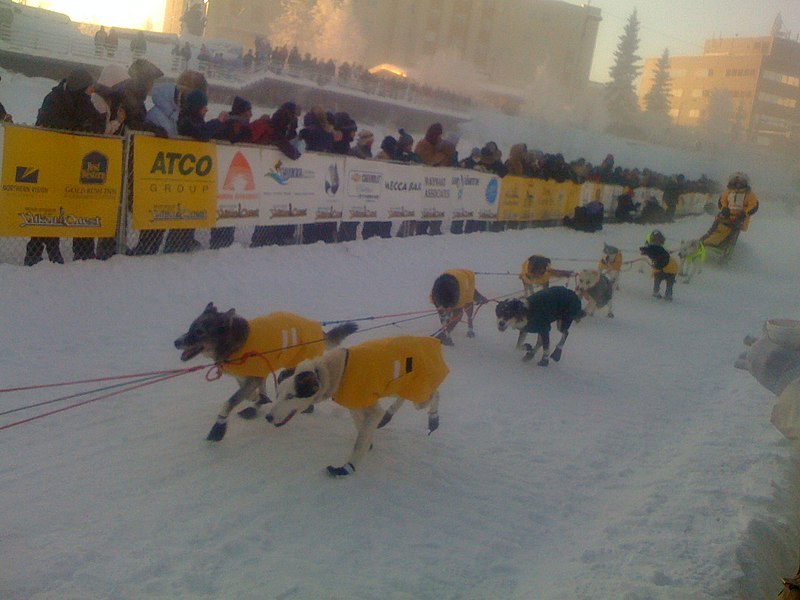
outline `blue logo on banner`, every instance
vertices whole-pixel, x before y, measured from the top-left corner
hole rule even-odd
[[[493,177],[487,185],[486,189],[485,194],[486,201],[490,204],[494,204],[496,202],[498,194],[498,180]]]

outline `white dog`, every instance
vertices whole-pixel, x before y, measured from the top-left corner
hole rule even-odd
[[[678,254],[680,261],[680,273],[685,283],[689,283],[694,275],[700,273],[705,262],[706,256],[706,251],[705,246],[701,240],[695,239],[696,240],[681,241]]]
[[[619,290],[619,279],[621,271],[623,259],[623,254],[618,248],[604,243],[603,251],[598,266],[599,271],[607,277],[614,287],[615,290]]]
[[[607,307],[607,317],[613,318],[613,284],[606,275],[602,274],[596,270],[584,270],[578,273],[575,291],[586,301],[585,311],[588,316],[592,316],[597,308]]]
[[[387,424],[405,400],[411,401],[419,408],[428,407],[429,434],[438,427],[439,387],[449,372],[442,356],[441,342],[435,338],[425,337],[400,336],[369,341],[349,348],[338,348],[301,363],[295,369],[284,371],[279,379],[277,397],[266,417],[269,422],[279,427],[311,405],[329,398],[349,409],[358,433],[349,460],[341,467],[327,466],[330,476],[345,476],[353,473],[366,452],[371,446],[375,430]],[[386,411],[380,406],[379,399],[393,396],[395,401]]]

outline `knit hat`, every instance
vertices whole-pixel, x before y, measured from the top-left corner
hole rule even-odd
[[[186,97],[186,106],[188,110],[195,111],[208,105],[208,97],[202,90],[192,90]]]
[[[112,88],[116,85],[128,79],[129,75],[126,69],[122,65],[116,64],[108,64],[103,68],[97,81],[97,84],[106,88]]]
[[[414,141],[412,136],[405,132],[405,130],[401,128],[399,131],[400,135],[397,141],[399,147],[405,147],[411,145],[413,145]]]
[[[481,149],[478,147],[473,147],[470,154],[471,157],[477,157],[481,155]]]
[[[372,131],[366,130],[361,130],[358,134],[357,139],[358,137],[358,142],[362,144],[366,144],[374,140],[374,135]]]
[[[239,96],[235,96],[230,113],[232,115],[240,115],[252,109],[252,106],[250,102]]]
[[[385,136],[381,144],[381,150],[385,151],[387,154],[394,155],[396,151],[397,147],[397,140],[392,136]]]
[[[283,103],[280,108],[285,109],[291,114],[295,116],[300,116],[300,107],[295,102],[291,101],[286,101],[288,102]]]
[[[77,68],[70,73],[66,79],[66,89],[71,92],[82,92],[94,84],[94,78],[90,72],[83,68]]]

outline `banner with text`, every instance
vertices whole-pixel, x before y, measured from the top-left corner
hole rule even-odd
[[[134,171],[133,202],[133,226],[137,229],[168,229],[207,228],[216,224],[217,180],[216,145],[212,143],[158,138],[146,136],[134,136]]]
[[[7,125],[0,129],[3,153],[0,195],[0,236],[79,237],[113,237],[116,232],[122,181],[123,144],[122,139],[68,134],[41,129]]]

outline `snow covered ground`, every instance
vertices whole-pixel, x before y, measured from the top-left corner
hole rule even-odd
[[[260,599],[653,599],[770,598],[780,590],[779,577],[795,573],[799,530],[797,456],[768,421],[774,398],[747,373],[732,368],[746,334],[758,334],[765,318],[798,318],[798,223],[766,190],[762,173],[750,171],[763,204],[726,268],[710,265],[689,285],[677,284],[672,305],[650,297],[650,273],[624,272],[613,321],[599,314],[574,326],[561,361],[544,368],[522,363],[514,349],[515,333],[496,331],[491,304],[477,314],[475,339],[466,339],[464,324],[455,329],[456,347],[443,349],[451,371],[442,388],[441,427],[427,437],[425,415],[406,407],[378,437],[356,475],[339,481],[326,477],[323,467],[344,461],[355,437],[346,411],[329,402],[278,430],[263,420],[232,420],[227,437],[217,444],[204,440],[222,401],[236,388],[229,378],[207,383],[202,370],[0,431],[0,597],[15,600],[202,598]],[[478,290],[494,298],[520,289],[514,276],[483,274],[515,271],[526,256],[545,253],[560,270],[592,266],[606,242],[619,246],[632,261],[649,227],[610,225],[591,235],[560,228],[255,249],[233,247],[220,251],[56,265],[45,262],[32,268],[0,264],[0,385],[2,389],[185,367],[172,343],[209,301],[249,317],[285,309],[322,321],[426,310],[431,283],[442,270],[460,266],[478,271]],[[29,122],[53,82],[4,73],[0,97],[17,122]],[[380,336],[433,333],[438,319],[432,315],[394,325],[389,318],[364,321],[351,343]],[[0,393],[0,413],[109,384]],[[699,216],[663,226],[669,248],[706,231],[711,217]],[[0,427],[90,398],[81,397],[0,416]],[[698,162],[673,152],[663,171],[698,168]],[[641,166],[660,167],[668,155],[640,152]],[[486,141],[479,122],[463,136]],[[493,136],[507,149],[512,129]]]
[[[732,368],[744,335],[758,332],[766,317],[798,318],[797,291],[797,221],[770,210],[767,199],[727,268],[709,266],[691,285],[678,284],[672,305],[651,297],[649,273],[624,272],[613,320],[598,315],[575,325],[561,361],[546,368],[522,363],[514,348],[515,334],[497,332],[490,306],[478,312],[475,339],[466,339],[464,325],[455,330],[456,347],[444,349],[451,373],[442,388],[441,429],[427,437],[424,414],[405,408],[379,436],[357,474],[341,481],[326,477],[323,466],[344,460],[355,436],[347,413],[330,402],[279,430],[262,420],[233,420],[221,444],[204,440],[220,404],[236,387],[230,378],[208,383],[200,371],[0,431],[0,536],[0,596],[13,599],[126,598],[667,598],[771,597],[794,569],[797,534],[795,455],[768,421],[773,399],[750,375]],[[632,260],[647,228],[611,225],[595,235],[557,229],[351,242],[339,245],[227,250],[61,266],[43,263],[34,268],[0,265],[3,354],[0,373],[4,388],[184,367],[172,343],[209,301],[248,317],[288,309],[323,321],[425,310],[431,281],[444,269],[464,266],[479,272],[514,271],[531,252],[551,256],[557,268],[575,269],[593,262],[605,241],[621,246]],[[428,316],[392,327],[387,320],[365,321],[353,341],[402,333],[428,335],[437,328],[437,317]],[[76,392],[73,387],[1,394],[2,411]],[[478,288],[494,298],[519,289],[514,276],[479,274]],[[705,230],[709,216],[664,226],[669,246]],[[3,424],[38,414],[33,410],[3,416]],[[85,398],[39,408],[43,412]]]

